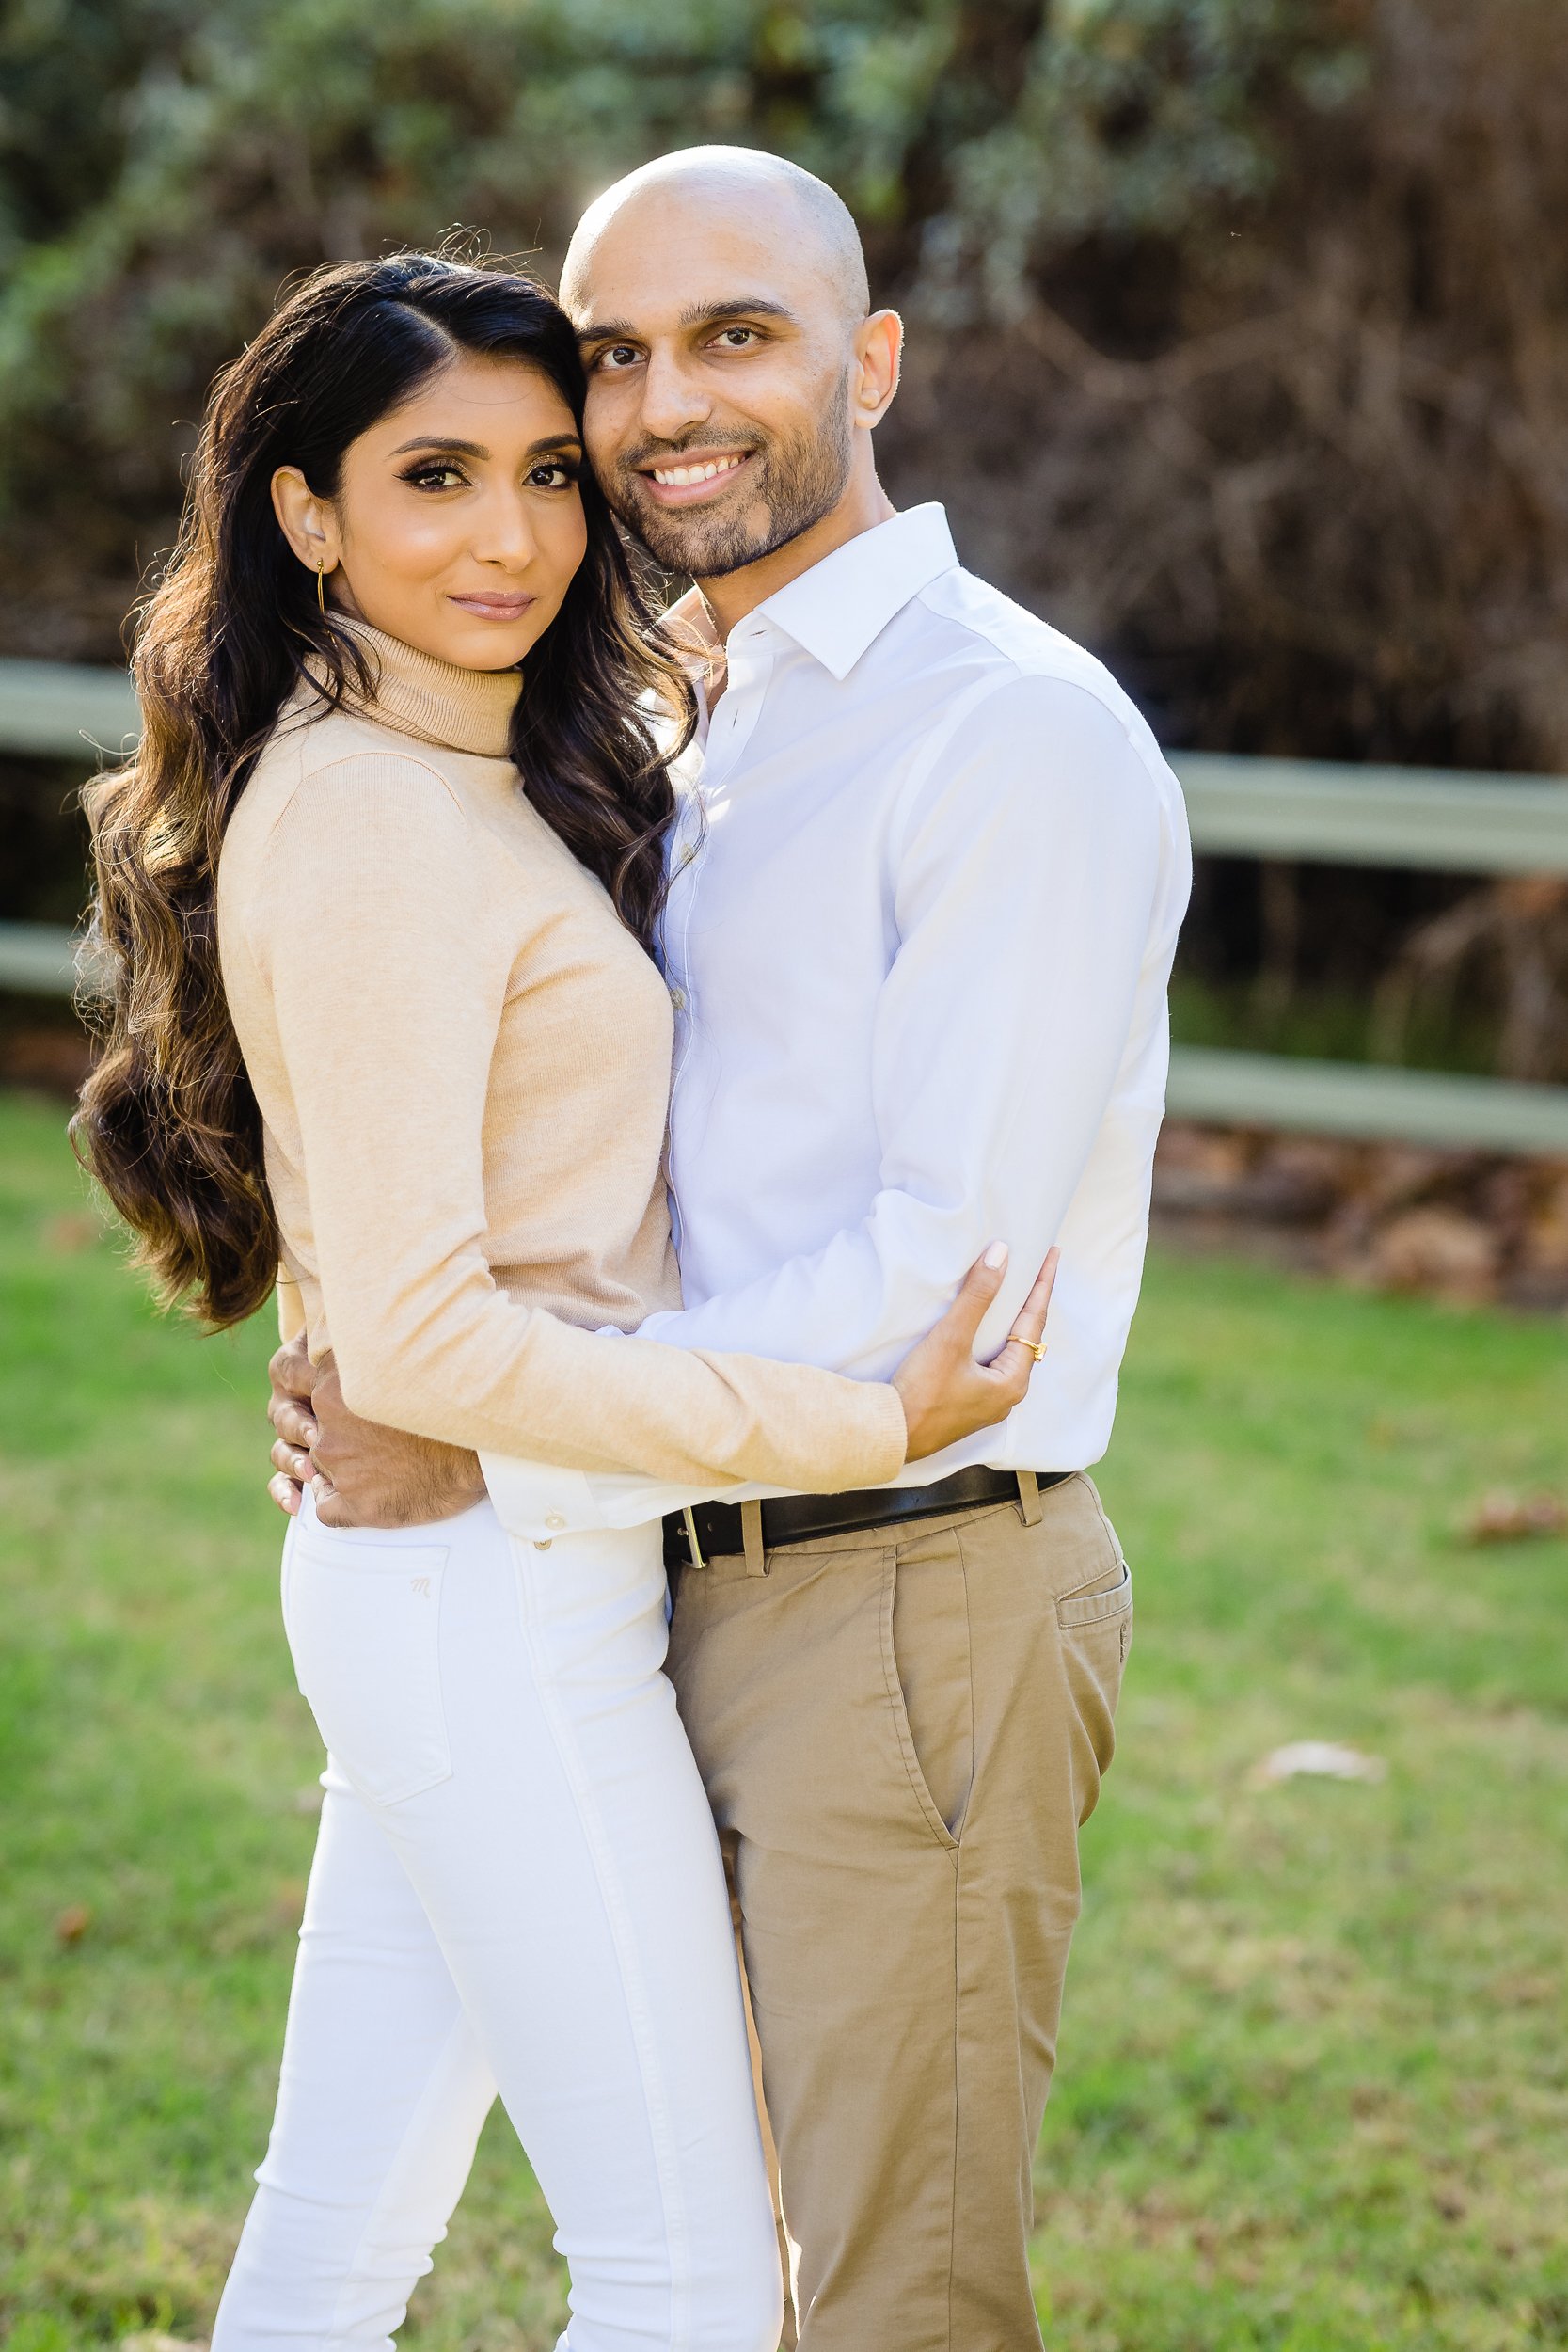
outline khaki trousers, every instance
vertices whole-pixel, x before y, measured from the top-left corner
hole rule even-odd
[[[1037,2352],[1040,2342],[1028,2273],[1032,2164],[1053,2068],[1066,1958],[1081,1899],[1077,1840],[1113,1752],[1113,1719],[1132,1625],[1130,1579],[1091,1480],[1077,1475],[1035,1498],[871,1532],[726,1557],[680,1574],[668,1666],[730,1863],[757,2034],[801,2352]]]

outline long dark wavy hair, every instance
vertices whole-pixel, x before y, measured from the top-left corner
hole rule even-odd
[[[297,287],[214,386],[196,452],[179,543],[159,584],[139,611],[133,663],[144,730],[135,756],[85,789],[95,862],[94,949],[107,993],[90,1006],[103,1047],[71,1127],[77,1152],[137,1237],[137,1255],[166,1302],[182,1301],[209,1327],[231,1327],[262,1305],[277,1280],[280,1241],[263,1167],[261,1119],[229,1013],[218,964],[214,903],[217,863],[228,822],[280,708],[307,672],[327,706],[373,690],[363,656],[286,543],[272,508],[270,482],[279,466],[298,466],[312,492],[330,500],[349,444],[463,352],[521,359],[549,378],[581,421],[584,382],[570,321],[526,275],[422,253],[320,269]],[[663,838],[673,810],[671,779],[648,718],[651,706],[674,710],[677,745],[691,722],[690,688],[640,587],[598,485],[583,477],[587,553],[551,628],[529,656],[510,746],[528,797],[582,863],[601,880],[626,927],[650,946],[663,890]]]

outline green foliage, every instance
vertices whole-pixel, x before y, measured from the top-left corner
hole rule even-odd
[[[1560,2027],[1568,1924],[1560,1854],[1568,1738],[1563,1543],[1478,1552],[1455,1543],[1452,1525],[1481,1489],[1564,1482],[1568,1364],[1555,1326],[1348,1294],[1243,1265],[1164,1259],[1152,1266],[1103,1489],[1132,1562],[1139,1617],[1112,1774],[1085,1840],[1085,1910],[1069,1971],[1060,2072],[1037,2164],[1037,2280],[1053,2352],[1534,2352],[1565,2337],[1568,2069]],[[214,1343],[153,1316],[86,1204],[64,1145],[62,1107],[0,1096],[0,1772],[6,1792],[0,1873],[0,2336],[17,2352],[92,2352],[136,2329],[205,2337],[269,2115],[320,1756],[277,1622],[277,1520],[264,1498],[263,1327]],[[547,2214],[500,2118],[403,2337],[412,2352],[547,2352],[563,2316]],[[1297,1738],[1346,1740],[1388,1760],[1383,1785],[1256,1784],[1259,1756]],[[76,1905],[90,1916],[67,1941],[56,1925]]]
[[[1087,239],[1179,241],[1197,223],[1218,223],[1236,206],[1268,195],[1279,170],[1281,117],[1293,94],[1332,108],[1357,93],[1367,62],[1361,48],[1334,34],[1333,15],[1302,0],[1061,0],[1026,56],[1016,99],[995,122],[953,153],[953,208],[937,227],[941,244],[978,262],[991,309],[1017,306],[1038,267]]]
[[[87,477],[139,521],[164,520],[176,456],[214,367],[263,316],[287,273],[316,262],[479,228],[502,249],[558,248],[586,197],[616,172],[668,148],[719,138],[788,151],[838,184],[863,217],[895,279],[907,281],[925,252],[939,277],[977,247],[999,292],[1046,249],[1097,231],[1167,234],[1204,206],[1254,194],[1268,184],[1270,125],[1254,103],[1263,84],[1321,48],[1306,0],[1074,0],[1053,10],[958,0],[170,0],[139,14],[93,0],[31,0],[9,19],[0,56],[9,84],[1,179],[0,494],[14,519],[40,501],[74,519]]]
[[[182,457],[211,378],[301,267],[464,229],[551,268],[583,199],[646,155],[706,139],[758,143],[795,155],[842,188],[863,226],[877,292],[911,315],[906,389],[881,432],[881,463],[895,499],[946,498],[968,562],[1113,660],[1170,741],[1225,749],[1509,768],[1568,769],[1568,509],[1561,497],[1568,390],[1568,111],[1560,0],[14,0],[0,30],[0,644],[17,653],[110,659],[136,582],[173,536]]]

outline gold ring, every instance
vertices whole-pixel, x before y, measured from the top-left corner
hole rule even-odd
[[[1032,1343],[1014,1332],[1009,1334],[1009,1341],[1026,1348],[1032,1355],[1037,1364],[1043,1359],[1047,1352],[1047,1345],[1044,1342],[1038,1343]]]

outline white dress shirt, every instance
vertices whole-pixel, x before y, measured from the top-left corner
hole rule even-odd
[[[958,566],[942,509],[927,504],[855,537],[758,607],[728,638],[728,684],[699,745],[685,756],[663,948],[677,1025],[668,1168],[686,1307],[646,1320],[641,1334],[682,1346],[745,1351],[882,1378],[946,1307],[965,1270],[992,1239],[1011,1245],[1009,1273],[981,1335],[982,1354],[1000,1345],[1048,1247],[1062,1248],[1045,1359],[1009,1420],[904,1471],[899,1483],[927,1484],[973,1462],[1045,1471],[1085,1468],[1104,1453],[1145,1252],[1151,1165],[1169,1061],[1165,991],[1192,868],[1180,792],[1144,720],[1097,660]],[[492,1494],[514,1532],[636,1521],[699,1498],[691,1491],[484,1456]]]

